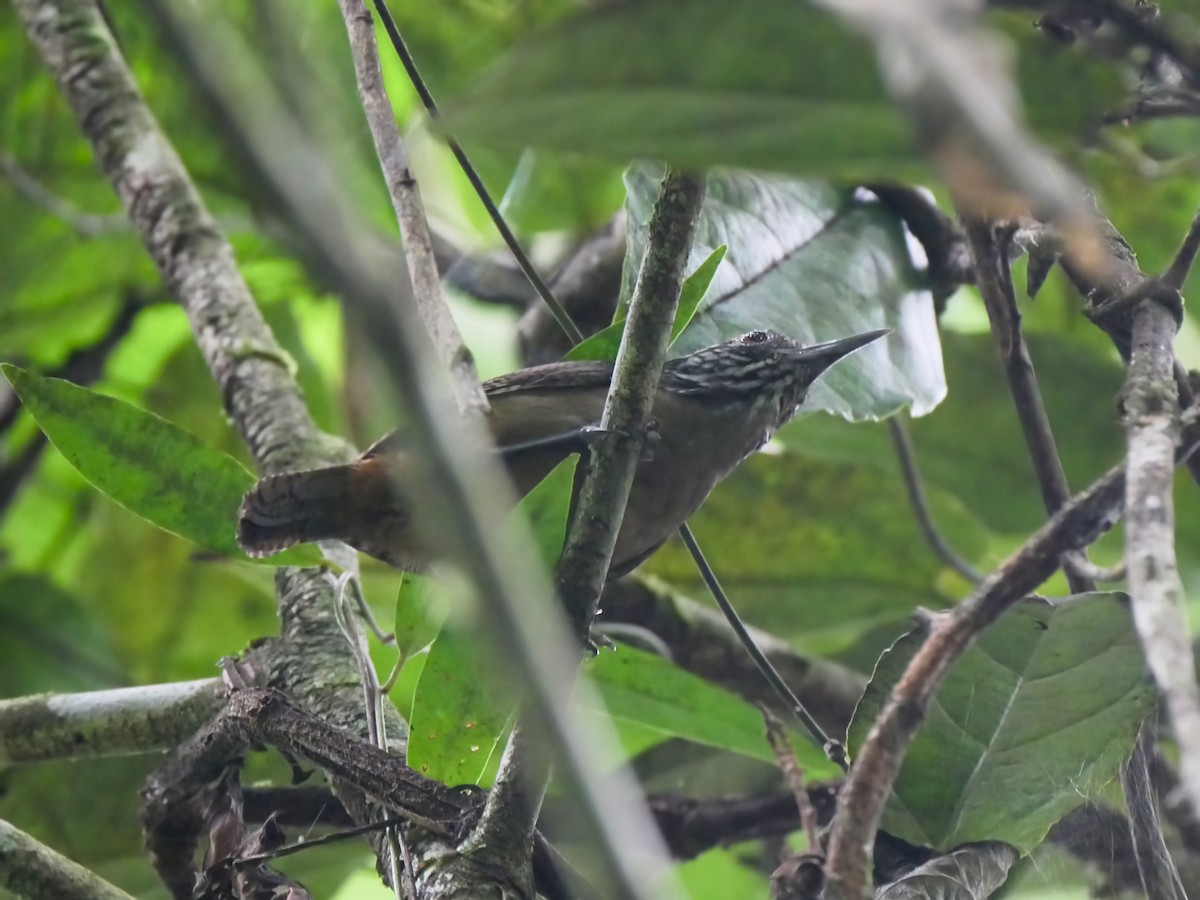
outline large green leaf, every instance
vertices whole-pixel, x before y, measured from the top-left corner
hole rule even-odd
[[[592,7],[518,45],[472,89],[445,106],[444,126],[452,133],[499,147],[517,148],[532,145],[582,152],[623,160],[654,157],[697,166],[719,164],[798,171],[876,171],[901,159],[914,159],[916,149],[906,122],[887,100],[871,47],[813,4],[780,0],[750,0],[735,5],[715,0],[640,0]]]
[[[866,467],[784,455],[760,454],[748,461],[715,490],[691,522],[709,560],[740,612],[754,623],[785,636],[809,653],[833,652],[848,646],[873,626],[903,621],[918,606],[941,606],[953,601],[966,585],[959,579],[948,580],[945,568],[923,541],[900,479]],[[987,532],[954,498],[935,488],[929,498],[936,517],[967,559],[977,560],[987,547]],[[685,548],[673,540],[646,563],[647,570],[699,597],[705,589]]]
[[[419,680],[413,702],[408,753],[409,763],[420,771],[449,784],[478,783],[504,733],[513,703],[510,697],[497,695],[496,679],[488,677],[481,638],[449,627],[434,641]],[[553,566],[562,550],[568,517],[577,456],[572,456],[560,464],[524,497],[511,516],[526,518],[542,559],[548,568]],[[397,628],[404,627],[408,644],[416,643],[408,634],[419,629],[409,618],[419,618],[417,609],[405,607],[406,594],[430,590],[429,582],[407,579],[397,604]]]
[[[1034,529],[1045,521],[1045,513],[1009,389],[991,336],[945,333],[942,342],[949,381],[954,387],[943,404],[931,415],[910,422],[910,429],[924,482],[952,492],[995,532],[1021,534]],[[1081,489],[1119,459],[1124,445],[1114,403],[1124,375],[1117,360],[1066,338],[1030,334],[1027,338],[1066,473],[1075,489]],[[811,416],[784,429],[778,437],[793,452],[832,462],[865,464],[895,474],[896,456],[886,426],[866,423],[851,426],[828,416]],[[953,536],[953,527],[942,528]]]
[[[447,627],[431,647],[418,683],[410,718],[408,762],[417,771],[450,785],[479,783],[503,734],[513,705],[512,698],[498,698],[494,680],[486,677],[484,654],[486,650],[478,636]]]
[[[881,824],[884,830],[909,842],[946,850],[974,841],[999,840],[1026,852],[1039,845],[1049,828],[1067,812],[1090,799],[1114,777],[1131,750],[1140,723],[1154,708],[1156,695],[1147,673],[1124,593],[1097,593],[1052,600],[1029,597],[989,628],[955,666],[929,708],[925,723],[909,748]],[[926,635],[920,630],[907,634],[882,656],[849,728],[848,741],[852,757],[861,748],[871,726]]]
[[[880,418],[908,404],[918,416],[933,409],[947,392],[931,295],[912,264],[901,223],[868,194],[821,183],[733,172],[711,173],[707,193],[693,243],[690,265],[699,265],[718,245],[728,245],[729,251],[696,315],[672,347],[672,355],[683,355],[754,329],[770,328],[807,342],[827,340],[885,327],[894,333],[834,367],[811,391],[805,408],[826,410],[851,418]],[[649,219],[662,176],[660,167],[640,163],[627,172],[628,251],[622,296],[629,297],[645,248]]]
[[[716,272],[727,251],[727,247],[720,245],[683,281],[671,336],[672,343],[677,340],[692,320],[713,279]],[[564,356],[565,360],[590,360],[615,361],[624,330],[628,305],[623,302],[618,310],[613,323],[575,346]]]
[[[91,484],[122,506],[162,528],[214,552],[245,561],[251,561],[237,545],[234,534],[235,515],[242,498],[256,479],[240,463],[152,413],[66,382],[5,365],[1,369],[29,411],[55,447]],[[318,550],[306,545],[262,561],[270,565],[310,565],[322,561]]]
[[[678,737],[770,763],[775,760],[766,738],[762,714],[753,706],[735,695],[656,656],[627,646],[620,646],[615,653],[602,653],[585,667],[599,689],[607,711],[612,717],[655,730],[665,737]],[[818,747],[804,740],[796,740],[794,744],[807,776],[816,779],[836,776],[839,772]]]
[[[924,89],[922,113],[940,113],[936,126],[948,131],[980,108],[1008,110],[1014,105],[1002,50],[963,22],[937,20],[936,4],[922,10],[910,4],[785,0],[627,0],[589,7],[518,45],[471,89],[446,106],[445,128],[497,148],[548,147],[622,160],[656,158],[691,167],[722,165],[857,177],[895,177],[898,165],[914,171],[920,154],[902,107],[892,100],[880,76],[873,40],[894,73],[896,90],[907,95],[913,84],[938,84],[955,63],[973,53],[980,72],[966,71],[964,91]],[[1048,45],[1024,16],[1021,29],[1008,28],[1021,51],[1016,73],[1032,99],[1031,121],[1047,135],[1074,134],[1116,100],[1121,85],[1117,73],[1080,53]],[[844,9],[849,21],[837,19],[826,8]]]

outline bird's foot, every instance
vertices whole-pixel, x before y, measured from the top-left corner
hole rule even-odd
[[[659,429],[659,422],[655,419],[647,419],[643,429],[643,440],[639,462],[644,463],[652,461],[658,448],[662,442],[662,435]]]

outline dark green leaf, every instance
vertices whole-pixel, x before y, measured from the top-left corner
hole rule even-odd
[[[950,579],[942,563],[926,548],[900,479],[866,467],[783,455],[758,454],[745,463],[713,492],[691,524],[708,558],[741,613],[757,625],[784,636],[809,653],[840,651],[874,626],[903,621],[918,607],[952,603],[966,585],[957,577]],[[968,559],[977,560],[987,546],[987,531],[951,496],[935,488],[928,497],[942,530],[954,536],[956,549]],[[673,540],[646,563],[647,570],[698,597],[705,589],[685,548]]]
[[[477,639],[448,628],[442,632],[429,651],[415,694],[410,722],[408,753],[409,765],[421,773],[450,785],[479,783],[490,758],[502,736],[512,707],[511,700],[497,698],[493,680],[483,677],[480,664],[484,650]]]
[[[575,470],[579,457],[573,454],[559,464],[523,498],[512,515],[526,517],[541,558],[547,569],[554,569],[563,548],[570,509]]]
[[[1036,529],[1045,519],[1045,512],[1006,380],[991,336],[945,333],[942,342],[949,382],[955,387],[935,413],[909,422],[919,466],[925,482],[953,493],[994,532],[1020,534]],[[1026,337],[1065,469],[1075,489],[1081,489],[1119,459],[1123,442],[1113,400],[1122,385],[1122,368],[1114,355],[1094,351],[1064,337],[1031,334]],[[792,451],[829,462],[866,464],[890,474],[897,472],[895,452],[886,426],[866,423],[851,425],[827,416],[811,416],[784,429],[778,437]],[[942,524],[945,534],[955,535],[953,526]]]
[[[152,413],[66,382],[5,365],[2,370],[29,411],[57,449],[94,486],[120,505],[162,528],[212,551],[249,562],[234,538],[235,515],[243,496],[256,480],[240,463]],[[270,565],[315,564],[322,556],[312,547],[299,547],[262,561]]]
[[[615,653],[602,653],[586,667],[599,689],[608,711],[613,717],[659,731],[665,736],[682,738],[767,762],[774,762],[774,756],[767,742],[761,712],[742,699],[654,655],[621,645]],[[819,748],[802,740],[794,742],[807,776],[813,778],[833,777],[838,773]]]
[[[677,339],[691,321],[728,249],[724,244],[715,249],[683,283],[671,337],[672,343]],[[579,360],[590,359],[608,361],[615,360],[624,330],[627,303],[620,306],[612,324],[574,347],[564,356],[564,360]]]
[[[918,415],[933,409],[947,392],[931,295],[911,262],[901,223],[870,195],[821,183],[722,171],[709,176],[707,194],[690,254],[693,265],[705,259],[717,245],[728,245],[727,264],[718,268],[705,300],[670,352],[680,356],[755,329],[770,328],[806,342],[825,341],[887,326],[894,333],[834,367],[811,391],[805,408],[826,410],[851,418],[880,418],[910,404]],[[628,298],[644,251],[649,219],[661,177],[661,168],[637,164],[627,172],[629,245],[622,296]]]
[[[483,652],[477,636],[468,636],[452,629],[443,631],[431,647],[414,697],[409,749],[410,764],[427,774],[449,784],[477,783],[504,731],[512,705],[511,698],[497,695],[496,680],[484,676],[479,663]],[[565,537],[577,456],[572,455],[555,467],[520,503],[512,516],[525,516],[545,565],[552,568],[559,558]],[[414,580],[407,578],[397,606],[397,632],[402,626],[400,608]],[[432,586],[428,581],[417,581],[418,589],[428,591]]]
[[[405,573],[397,596],[393,629],[397,649],[402,659],[407,659],[434,640],[438,633],[445,615],[445,603],[438,593],[438,585],[426,577],[418,574]]]
[[[1027,852],[1039,844],[1050,827],[1072,809],[1094,797],[1113,778],[1129,754],[1140,722],[1154,710],[1155,698],[1124,593],[1098,593],[1058,599],[1028,598],[992,625],[954,667],[928,711],[926,720],[909,748],[881,825],[884,830],[909,842],[947,850],[972,841],[1001,840]],[[916,630],[902,638],[881,659],[850,726],[848,743],[853,757],[895,685],[926,636]]]
[[[447,132],[502,148],[541,146],[617,159],[660,158],[685,166],[728,165],[796,171],[878,172],[917,155],[908,125],[890,102],[878,76],[873,49],[829,14],[808,3],[785,0],[748,0],[737,5],[713,0],[637,0],[589,8],[519,45],[471,90],[444,107]]]
[[[904,10],[891,22],[887,3],[874,12],[856,4],[750,0],[735,5],[711,0],[629,0],[589,8],[519,44],[472,88],[447,106],[444,125],[453,135],[472,137],[497,148],[546,147],[622,160],[656,158],[689,167],[731,166],[863,178],[896,177],[898,167],[916,172],[920,153],[900,104],[893,102],[879,75],[874,40],[892,68],[901,70],[911,81],[944,77],[945,59],[922,70],[919,65],[936,52],[1002,52],[973,31]],[[1031,123],[1047,136],[1076,135],[1120,99],[1121,81],[1114,68],[1076,49],[1052,47],[1031,25],[1028,16],[1011,15],[1000,20],[1017,42],[1019,81],[1028,91]],[[1007,104],[1007,68],[997,59],[994,75],[979,74],[972,82],[972,101]],[[962,99],[951,92],[924,91],[943,117],[962,116]],[[843,7],[848,20],[842,21],[822,7]],[[903,67],[895,61],[906,53],[914,57]]]

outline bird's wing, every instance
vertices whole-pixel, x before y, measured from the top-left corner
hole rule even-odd
[[[613,363],[594,361],[580,361],[563,364],[559,363],[522,369],[491,379],[484,384],[484,389],[489,398],[515,392],[550,390],[562,390],[571,388],[586,389],[601,387],[607,389],[612,377]]]
[[[499,413],[491,417],[494,441],[500,446],[558,435],[599,421],[604,396],[611,380],[613,368],[611,363],[595,361],[580,361],[566,365],[554,364],[523,369],[494,378],[484,383],[484,390],[493,406],[503,406],[515,394],[524,394],[530,411],[516,419]],[[361,459],[399,454],[409,449],[412,442],[399,430],[384,435],[362,453]],[[576,391],[580,402],[571,404],[545,399],[541,391]],[[598,407],[592,395],[598,388],[601,392],[601,401]]]

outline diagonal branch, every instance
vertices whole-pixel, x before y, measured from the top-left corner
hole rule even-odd
[[[0,820],[0,888],[4,888],[7,895],[17,897],[52,897],[56,900],[134,900],[131,896],[105,881],[91,871],[64,857],[14,827],[4,820]]]

